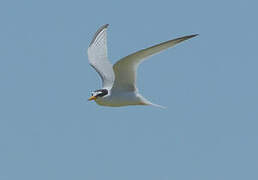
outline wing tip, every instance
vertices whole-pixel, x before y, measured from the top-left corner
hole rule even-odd
[[[109,24],[105,24],[104,26],[103,24],[104,28],[106,28],[110,25]]]
[[[189,39],[195,37],[199,35],[200,34],[191,34],[193,35],[189,35],[181,37],[171,40],[172,41],[176,41],[176,44]]]
[[[108,29],[106,28],[110,25],[109,24],[105,24],[103,25],[98,29],[94,35],[94,36],[89,46],[89,47],[93,44],[97,37],[99,33],[103,31],[104,29]]]
[[[194,35],[190,35],[189,34],[190,38],[195,37],[200,35],[198,34],[192,34]]]
[[[188,39],[195,37],[200,35],[198,34],[191,34],[193,35],[189,35],[181,38]]]

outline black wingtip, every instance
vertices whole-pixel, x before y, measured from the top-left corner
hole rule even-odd
[[[89,46],[91,46],[94,42],[99,33],[104,29],[106,29],[109,25],[110,24],[107,24],[103,25],[98,29],[93,38]]]
[[[200,34],[194,34],[192,35],[187,36],[190,38],[198,36]]]
[[[174,39],[173,40],[173,41],[177,41],[177,43],[179,43],[183,41],[187,40],[194,37],[198,36],[200,34],[192,34],[194,35],[189,35],[181,37]]]
[[[105,24],[104,26],[103,24],[103,29],[108,27],[109,25],[110,24]]]

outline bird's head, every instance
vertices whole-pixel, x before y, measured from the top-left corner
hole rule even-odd
[[[92,92],[91,93],[91,97],[87,100],[92,101],[90,100],[95,100],[100,97],[103,97],[108,94],[108,90],[106,89],[99,89],[101,90],[96,90]]]

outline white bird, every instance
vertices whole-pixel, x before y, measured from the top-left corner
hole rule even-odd
[[[108,23],[99,28],[89,46],[88,51],[88,57],[90,65],[97,71],[100,76],[102,80],[102,88],[94,91],[90,94],[93,95],[87,100],[95,100],[96,103],[103,106],[111,106],[115,107],[133,105],[151,105],[159,107],[164,107],[159,105],[152,103],[142,96],[138,91],[136,84],[136,77],[137,69],[140,63],[144,60],[152,55],[156,54],[177,44],[183,41],[191,38],[197,36],[197,34],[182,37],[164,42],[145,49],[139,51],[129,55],[121,59],[113,65],[108,61],[107,52],[107,32]]]

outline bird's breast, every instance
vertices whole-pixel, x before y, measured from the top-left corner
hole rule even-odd
[[[113,107],[120,106],[137,105],[145,105],[141,98],[136,94],[138,93],[132,92],[111,92],[111,94],[107,96],[101,98],[97,98],[96,101],[97,104],[104,106],[115,106]]]

